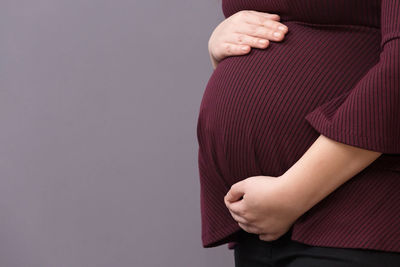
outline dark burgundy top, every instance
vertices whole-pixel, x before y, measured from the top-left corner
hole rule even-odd
[[[282,42],[273,42],[265,49],[252,48],[248,55],[228,57],[221,61],[210,77],[200,106],[197,127],[198,149],[198,161],[201,191],[202,241],[203,247],[213,247],[228,243],[230,250],[234,245],[239,231],[243,231],[230,214],[223,200],[231,185],[248,177],[257,175],[280,176],[298,160],[321,134],[342,143],[384,153],[378,159],[332,193],[297,220],[292,229],[292,239],[307,244],[319,246],[372,249],[386,251],[400,252],[400,0],[222,0],[222,7],[225,17],[246,9],[279,14],[283,23],[290,29]]]

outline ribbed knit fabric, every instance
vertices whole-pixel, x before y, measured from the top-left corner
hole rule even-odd
[[[335,247],[372,249],[385,251],[400,252],[400,0],[222,0],[222,9],[225,17],[246,9],[279,14],[283,23],[290,29],[282,42],[273,42],[265,49],[253,49],[246,55],[228,57],[222,60],[212,74],[205,90],[199,111],[197,133],[199,147],[198,158],[201,191],[202,241],[203,247],[213,247],[228,243],[230,249],[234,247],[237,232],[242,230],[230,214],[222,199],[233,184],[248,177],[257,175],[280,176],[298,160],[321,134],[339,142],[384,153],[371,164],[320,202],[296,221],[293,227],[292,239],[309,245]]]

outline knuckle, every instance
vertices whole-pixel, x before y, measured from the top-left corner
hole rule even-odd
[[[270,19],[275,21],[280,20],[280,16],[277,14],[273,13],[269,13],[269,17]]]
[[[246,220],[248,221],[246,222],[253,224],[257,223],[256,219],[252,217],[248,216],[247,216]]]
[[[242,208],[241,215],[242,217],[246,217],[247,218],[248,211],[246,211],[248,210],[244,208],[243,210]]]
[[[240,11],[236,13],[235,13],[233,17],[235,19],[241,19],[243,15],[243,13],[244,12]]]
[[[224,49],[225,53],[230,54],[232,52],[232,48],[230,44],[225,44]],[[233,186],[230,187],[233,188]]]
[[[242,209],[238,209],[237,211],[236,209],[236,214],[241,217],[244,215],[244,210]]]
[[[270,19],[265,19],[263,23],[262,24],[267,27],[271,27],[270,28],[274,27],[274,21]]]
[[[271,27],[272,28],[275,30],[280,30],[278,28],[281,24],[275,21],[272,20],[270,21]]]
[[[246,36],[242,34],[238,34],[237,37],[237,43],[240,44],[244,44],[245,37]]]
[[[257,33],[257,26],[255,25],[249,25],[248,29],[247,27],[246,30],[246,34],[253,36]]]
[[[263,27],[259,27],[258,30],[258,35],[261,36],[267,36],[270,31],[271,30],[266,29],[268,28]]]
[[[248,225],[251,224],[247,219],[248,218],[242,218],[242,220],[241,218],[242,222]]]
[[[254,27],[252,33],[253,35],[258,36],[262,33],[263,30],[262,27]]]
[[[236,13],[237,15],[236,17],[239,19],[243,19],[247,17],[248,13],[246,10],[242,10]]]
[[[236,209],[237,210],[232,210],[232,212],[236,215],[234,216],[238,216],[241,217],[242,215],[242,210]]]
[[[253,38],[252,37],[251,42],[253,46],[257,46],[261,43],[259,41],[262,39]]]
[[[269,19],[267,17],[263,16],[259,15],[261,16],[257,16],[258,23],[262,25],[265,25]]]

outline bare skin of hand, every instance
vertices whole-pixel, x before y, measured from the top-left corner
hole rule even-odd
[[[242,10],[223,20],[216,28],[215,28],[210,37],[208,44],[208,48],[210,56],[214,69],[223,58],[235,55],[243,55],[248,53],[251,51],[251,47],[262,49],[268,47],[270,41],[274,41],[278,42],[283,40],[285,35],[288,31],[288,27],[285,25],[279,22],[279,15],[251,10]]]
[[[321,134],[300,159],[282,175],[278,177],[266,176],[253,176],[233,184],[225,196],[224,201],[232,216],[239,224],[241,228],[250,233],[259,234],[260,240],[271,241],[277,239],[289,230],[291,225],[302,215],[335,190],[353,177],[379,157],[383,153],[353,146],[336,141]]]
[[[234,219],[238,222],[239,226],[247,232],[257,234],[261,240],[270,241],[275,240],[288,231],[297,218],[301,216],[306,211],[302,209],[302,205],[295,205],[298,201],[293,193],[292,195],[288,188],[280,177],[264,176],[253,176],[233,184],[231,188],[225,196],[224,201]]]

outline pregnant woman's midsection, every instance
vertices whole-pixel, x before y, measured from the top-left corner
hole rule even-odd
[[[289,31],[282,42],[273,42],[265,49],[252,49],[248,55],[228,57],[221,61],[213,73],[206,87],[200,108],[197,130],[200,147],[202,168],[219,175],[224,179],[228,186],[236,181],[249,176],[258,174],[278,176],[293,164],[319,134],[303,118],[316,107],[341,94],[350,90],[365,73],[370,68],[379,61],[380,33],[376,28],[356,26],[349,29],[341,26],[315,25],[292,21],[286,21]]]

